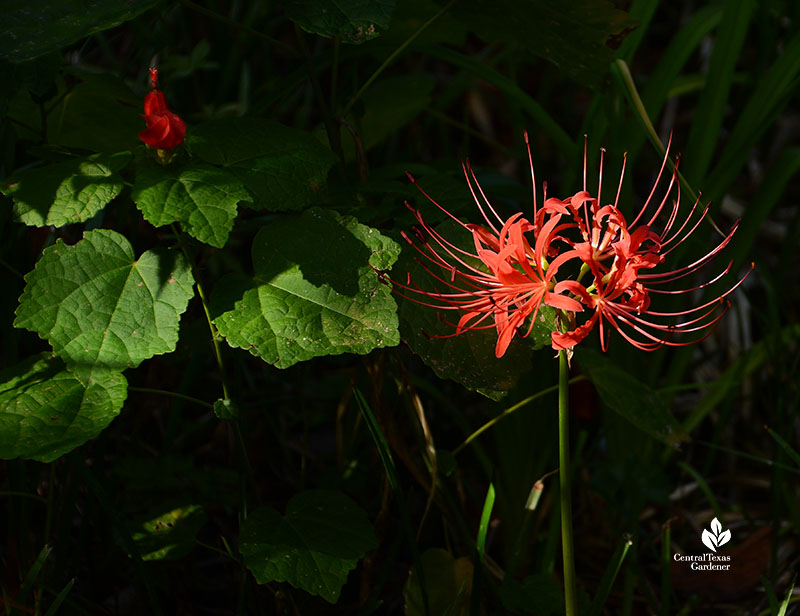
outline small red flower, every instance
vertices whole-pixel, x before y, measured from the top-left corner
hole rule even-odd
[[[157,89],[157,68],[149,68],[152,90],[145,96],[143,117],[148,127],[139,133],[139,138],[145,143],[153,148],[166,150],[174,148],[184,141],[186,130],[185,122],[176,114],[169,110],[163,93]]]

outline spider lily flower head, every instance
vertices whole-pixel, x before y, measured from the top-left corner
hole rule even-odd
[[[405,284],[392,280],[391,285],[398,294],[417,303],[438,309],[441,315],[448,311],[461,313],[456,323],[441,317],[455,328],[452,334],[438,337],[456,336],[472,330],[496,329],[498,335],[495,351],[498,358],[504,355],[514,337],[529,335],[542,304],[571,312],[583,311],[581,302],[563,292],[556,278],[559,268],[567,261],[576,257],[574,251],[560,252],[556,245],[561,233],[576,224],[570,221],[562,222],[565,205],[556,199],[546,199],[541,209],[537,208],[536,191],[534,185],[532,222],[520,212],[506,219],[501,217],[486,197],[468,161],[462,167],[473,197],[486,225],[467,224],[459,220],[427,194],[408,173],[409,178],[431,203],[471,234],[474,250],[465,250],[453,243],[428,224],[421,213],[406,202],[419,224],[415,231],[415,239],[403,232],[403,236],[419,254],[416,260],[436,283],[437,289],[424,289],[408,276]]]
[[[533,187],[533,210],[530,219],[520,212],[504,220],[486,197],[468,161],[462,167],[472,195],[486,225],[461,222],[417,185],[428,200],[472,235],[473,251],[462,249],[428,225],[420,212],[405,202],[418,221],[415,238],[403,232],[403,237],[420,253],[416,260],[435,282],[435,289],[422,288],[409,276],[404,284],[391,279],[393,290],[411,301],[438,309],[442,319],[454,327],[452,334],[437,337],[457,336],[471,330],[497,329],[496,357],[501,358],[516,335],[529,336],[542,304],[556,308],[569,329],[552,331],[551,337],[554,350],[571,349],[598,326],[602,349],[607,351],[610,329],[614,329],[633,346],[646,351],[665,346],[684,346],[705,339],[730,306],[726,299],[748,275],[711,300],[683,311],[661,312],[651,309],[651,296],[691,294],[716,283],[730,272],[731,264],[709,281],[677,290],[660,287],[691,276],[713,260],[730,242],[739,223],[708,253],[688,265],[659,272],[671,253],[691,236],[708,214],[709,204],[693,224],[700,197],[679,225],[680,189],[676,165],[662,200],[653,200],[668,161],[669,146],[651,191],[639,213],[630,224],[617,208],[625,169],[624,163],[614,203],[601,206],[603,157],[601,152],[598,196],[593,198],[586,188],[586,154],[584,149],[584,189],[565,200],[547,197],[545,183],[542,205],[537,205],[536,182],[528,138],[525,132]],[[445,311],[455,311],[459,316],[455,322],[441,316]],[[580,325],[576,313],[589,312],[588,318]],[[661,217],[667,219],[658,232],[656,224]]]
[[[694,223],[689,226],[700,202],[700,196],[676,231],[680,205],[680,184],[677,180],[678,167],[676,163],[663,198],[658,203],[652,199],[662,178],[669,153],[669,143],[662,164],[648,197],[635,219],[629,224],[617,207],[625,169],[623,165],[614,204],[598,208],[599,199],[593,199],[585,192],[586,158],[584,153],[584,193],[579,193],[582,203],[570,202],[570,212],[582,237],[572,246],[583,263],[581,274],[591,272],[591,282],[587,287],[575,280],[564,281],[561,285],[593,313],[586,322],[567,332],[552,332],[553,349],[568,349],[579,343],[598,325],[602,349],[607,351],[609,328],[615,329],[632,345],[642,350],[654,350],[662,346],[684,346],[698,342],[707,337],[731,305],[724,299],[734,291],[749,273],[716,297],[690,309],[671,312],[658,312],[650,308],[651,295],[682,295],[696,292],[717,282],[730,272],[732,262],[719,274],[710,280],[691,287],[666,290],[660,286],[691,276],[713,260],[730,242],[738,226],[738,220],[713,249],[689,265],[666,271],[656,271],[671,253],[691,236],[708,214],[710,202]],[[656,231],[654,225],[663,213],[669,212],[661,232]],[[601,155],[598,196],[602,188],[602,159]],[[676,192],[669,211],[668,203],[675,188]]]
[[[182,118],[169,110],[164,94],[158,90],[158,68],[150,68],[149,71],[152,89],[146,96],[144,102],[144,111],[142,115],[148,127],[139,133],[139,138],[148,145],[159,150],[169,150],[179,145],[185,140],[186,126]]]

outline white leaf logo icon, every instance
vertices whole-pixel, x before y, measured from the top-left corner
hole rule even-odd
[[[715,516],[711,523],[711,531],[704,529],[701,538],[704,545],[714,552],[720,547],[732,539],[730,530],[722,531],[722,525]]]

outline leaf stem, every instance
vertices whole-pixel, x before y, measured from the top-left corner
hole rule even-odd
[[[453,6],[457,0],[451,0],[419,28],[390,55],[372,74],[353,96],[342,111],[342,115],[346,115],[355,103],[371,85],[394,60],[430,26]]]
[[[212,404],[194,397],[176,392],[151,388],[141,387],[129,386],[127,390],[144,393],[150,393],[174,397],[188,401],[205,407],[210,409],[214,409]]]
[[[560,502],[563,570],[564,586],[565,610],[566,616],[577,616],[577,608],[572,511],[570,455],[569,442],[569,368],[566,350],[560,350],[559,355],[558,408]]]
[[[535,400],[560,388],[556,385],[544,389],[524,399],[505,410],[487,422],[468,437],[457,448],[453,450],[452,455],[456,455],[474,440],[484,432],[509,415],[529,404]],[[578,375],[567,382],[574,383],[587,379],[582,375]]]
[[[216,359],[220,374],[224,400],[230,400],[228,391],[226,375],[219,342],[220,336],[211,318],[207,303],[206,297],[192,258],[186,246],[181,232],[174,223],[171,226],[175,235],[180,248],[191,267],[198,293],[210,331]]]

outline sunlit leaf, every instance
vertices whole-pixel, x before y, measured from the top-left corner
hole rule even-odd
[[[0,192],[14,200],[14,213],[17,219],[25,224],[39,227],[52,225],[58,227],[90,219],[121,192],[124,186],[122,178],[116,173],[128,163],[131,157],[128,152],[111,155],[98,154],[87,158],[77,158],[28,170],[0,183]]]
[[[167,167],[157,166],[151,167],[138,174],[132,190],[132,198],[146,219],[157,227],[179,221],[185,231],[200,241],[222,248],[226,243],[236,217],[238,202],[251,200],[250,195],[237,177],[228,171],[210,165],[193,163],[187,166],[171,165]]]
[[[15,326],[32,330],[50,342],[54,350],[83,383],[90,384],[93,378],[139,365],[144,359],[174,350],[178,337],[179,319],[193,294],[193,278],[188,264],[181,253],[163,249],[148,251],[136,260],[129,241],[114,231],[103,229],[85,232],[83,240],[70,247],[60,240],[45,250],[33,271],[26,276],[26,286],[16,313]]]
[[[388,288],[380,282],[373,268],[387,269],[396,258],[399,248],[395,242],[349,217],[342,217],[329,210],[313,209],[298,216],[287,216],[263,227],[254,240],[252,250],[255,275],[251,286],[233,308],[214,319],[220,332],[232,346],[247,349],[253,354],[281,368],[319,356],[346,353],[367,353],[373,349],[398,344],[396,305]]]
[[[207,520],[205,513],[200,505],[188,505],[173,509],[164,513],[160,512],[153,517],[149,517],[135,525],[132,529],[132,539],[138,550],[142,560],[175,560],[185,557],[195,546],[195,537]]]

